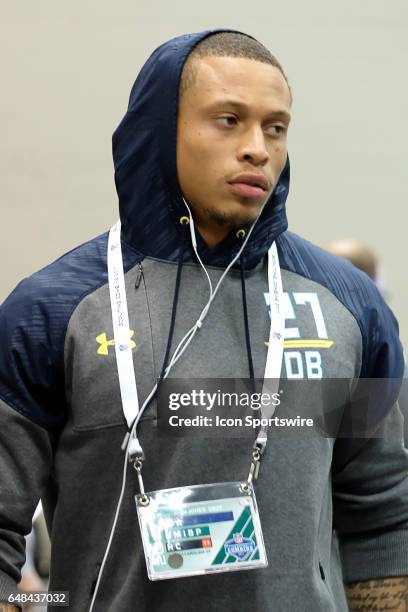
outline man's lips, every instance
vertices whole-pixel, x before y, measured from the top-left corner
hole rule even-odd
[[[265,196],[266,191],[259,187],[250,185],[245,183],[237,183],[239,182],[230,184],[231,191],[235,194],[244,197],[252,199],[259,199]]]
[[[259,199],[265,196],[266,193],[269,189],[269,182],[265,176],[253,173],[242,173],[229,182],[232,192],[240,196],[252,199]]]

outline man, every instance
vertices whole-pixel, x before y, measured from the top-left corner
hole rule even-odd
[[[355,266],[367,274],[377,286],[380,289],[381,282],[378,259],[373,250],[363,243],[354,239],[341,239],[329,243],[325,247],[328,251],[339,257],[349,260]]]
[[[280,298],[287,321],[281,379],[336,377],[356,381],[359,377],[400,378],[403,365],[395,318],[363,274],[287,231],[285,207],[289,183],[286,137],[290,118],[291,92],[280,64],[259,42],[244,34],[221,30],[178,37],[159,47],[145,64],[132,89],[128,110],[112,140],[122,231],[122,251],[130,326],[129,341],[119,345],[112,318],[122,306],[119,280],[108,283],[106,234],[88,242],[21,284],[3,305],[1,315],[2,480],[0,563],[3,601],[14,590],[23,556],[22,541],[40,493],[52,538],[50,591],[70,591],[70,606],[75,612],[143,610],[348,610],[343,580],[347,584],[351,610],[370,610],[380,601],[384,609],[400,609],[407,592],[408,557],[407,456],[401,445],[399,413],[394,409],[395,391],[388,394],[381,409],[383,435],[370,439],[336,440],[319,434],[290,440],[275,434],[262,456],[262,466],[255,486],[269,566],[247,571],[231,571],[176,579],[181,556],[172,557],[176,578],[149,582],[133,496],[143,491],[130,465],[118,505],[124,453],[121,449],[129,421],[121,401],[120,359],[131,347],[141,410],[160,375],[176,378],[263,378],[269,343],[269,311],[277,312],[268,292],[267,252],[276,240],[284,293]],[[144,450],[143,477],[146,492],[218,482],[239,482],[246,479],[252,442],[195,438],[158,438],[155,402],[144,411],[136,435]],[[239,255],[209,307],[208,277],[215,287],[225,268]],[[309,408],[307,396],[294,398],[297,415]],[[339,536],[341,560],[332,539],[333,525]],[[118,248],[114,241],[110,243],[109,258]],[[178,360],[174,354],[191,341]]]

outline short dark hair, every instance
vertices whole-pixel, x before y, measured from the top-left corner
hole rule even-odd
[[[194,60],[210,56],[227,57],[237,57],[246,58],[270,64],[278,69],[282,74],[287,84],[292,98],[292,92],[286,75],[281,65],[274,55],[263,45],[258,41],[245,34],[234,32],[220,32],[209,36],[200,41],[190,54],[187,59],[184,65],[180,81],[179,93],[180,97],[194,84],[196,77],[197,70]]]

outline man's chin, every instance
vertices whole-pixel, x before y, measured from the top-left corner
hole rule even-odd
[[[232,229],[238,229],[252,224],[258,217],[263,207],[263,203],[249,201],[251,202],[235,203],[231,206],[220,207],[219,209],[213,209],[208,211],[211,217],[212,221],[223,227],[229,227]]]

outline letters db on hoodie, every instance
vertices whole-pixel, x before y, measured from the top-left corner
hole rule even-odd
[[[263,377],[270,329],[266,253],[275,240],[281,268],[286,323],[280,401],[275,414],[305,417],[316,408],[307,396],[310,392],[324,413],[329,403],[314,381],[339,378],[349,381],[354,401],[359,379],[383,379],[382,396],[368,419],[381,425],[382,437],[340,437],[352,404],[342,408],[346,419],[334,418],[334,436],[321,424],[305,436],[305,428],[290,441],[273,426],[257,484],[257,496],[269,566],[260,570],[152,583],[148,580],[134,505],[135,479],[129,477],[115,535],[96,602],[96,610],[178,611],[193,607],[196,612],[218,609],[347,612],[343,582],[408,574],[408,459],[401,442],[401,416],[395,406],[399,386],[384,382],[402,377],[403,360],[396,319],[366,275],[288,230],[285,206],[289,188],[289,159],[245,248],[245,279],[255,378]],[[79,246],[20,283],[0,308],[0,442],[2,447],[0,513],[0,592],[15,592],[24,558],[23,534],[30,531],[33,512],[41,495],[48,526],[52,534],[51,591],[69,591],[72,611],[87,612],[110,531],[120,489],[123,461],[121,445],[128,428],[122,410],[115,355],[107,273],[107,232]],[[176,174],[176,128],[178,89],[183,63],[197,43],[212,32],[203,32],[173,39],[157,48],[143,67],[131,91],[128,110],[113,136],[113,155],[122,231],[122,248],[130,325],[130,343],[141,403],[159,378],[166,348],[182,235],[179,218],[186,213]],[[247,475],[252,439],[243,440],[237,453],[237,440],[165,435],[158,427],[157,402],[152,404],[141,422],[139,434],[146,456],[145,486],[148,491],[213,482],[239,481]],[[232,268],[194,341],[170,373],[174,379],[244,379],[248,376],[240,269]],[[208,298],[208,285],[190,244],[186,241],[173,342],[175,347],[196,320]],[[240,246],[233,234],[212,250],[197,236],[197,247],[214,285]],[[352,416],[366,414],[367,401],[353,405]]]

